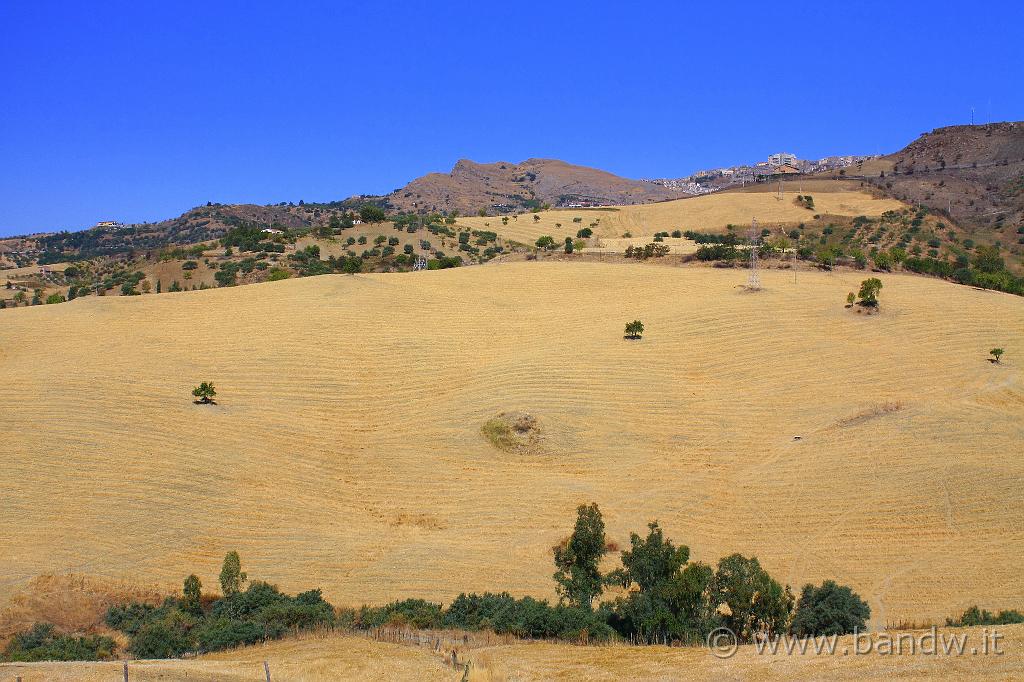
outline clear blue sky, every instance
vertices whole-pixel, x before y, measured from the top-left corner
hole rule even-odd
[[[891,152],[933,127],[969,122],[972,105],[978,121],[1024,119],[1024,10],[1021,2],[747,3],[737,2],[320,2],[56,2],[3,0],[0,4],[0,235],[86,227],[103,218],[131,222],[163,219],[205,202],[258,202],[334,200],[358,193],[385,193],[428,171],[448,170],[459,157],[483,161],[554,157],[635,177],[686,175],[697,168],[742,163],[785,149],[806,158],[835,154]]]

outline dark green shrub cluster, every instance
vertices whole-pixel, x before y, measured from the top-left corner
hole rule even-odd
[[[323,599],[320,590],[312,590],[292,597],[282,593],[276,587],[263,582],[253,582],[246,589],[215,600],[205,607],[196,599],[169,597],[160,607],[137,603],[111,607],[106,614],[105,622],[110,627],[125,633],[130,638],[129,651],[137,658],[168,658],[194,652],[209,652],[279,638],[290,632],[333,626],[335,622],[334,608]]]
[[[284,245],[268,240],[268,234],[263,232],[261,227],[254,223],[242,222],[229,230],[221,240],[221,244],[226,248],[235,247],[240,251],[262,251],[283,253]]]
[[[223,287],[236,285],[237,281],[237,274],[241,268],[239,263],[231,262],[224,262],[217,270],[214,274],[214,277],[219,286]]]
[[[0,659],[13,662],[56,661],[95,661],[112,659],[115,655],[116,645],[113,639],[103,636],[94,636],[78,637],[56,634],[53,625],[46,623],[38,623],[30,629],[14,635]]]
[[[646,260],[652,257],[662,257],[668,254],[670,250],[668,246],[662,243],[650,243],[642,247],[636,247],[629,245],[624,254],[626,258],[634,258],[638,260]]]
[[[507,593],[463,594],[458,596],[446,610],[441,604],[415,599],[397,601],[382,607],[363,607],[351,615],[351,625],[359,630],[385,626],[403,626],[421,629],[455,629],[473,631],[486,630],[528,638],[593,639],[606,640],[614,636],[614,632],[607,622],[610,614],[606,611],[559,604],[552,606],[545,600],[537,600],[530,597],[515,599]]]
[[[320,260],[320,248],[316,245],[309,245],[303,249],[289,255],[289,259],[300,275],[301,276],[312,276],[326,274],[330,272],[331,268],[328,263]]]
[[[740,243],[739,238],[734,234],[730,233],[722,234],[702,233],[691,230],[687,230],[682,234],[687,238],[699,244],[715,244],[736,245]]]
[[[1016,610],[1003,610],[994,614],[988,610],[980,609],[976,606],[971,606],[958,618],[946,618],[946,626],[960,627],[984,625],[1003,625],[1024,623],[1024,614]]]
[[[798,636],[817,635],[842,635],[852,633],[856,630],[863,630],[870,615],[870,607],[848,587],[838,585],[833,581],[827,580],[819,587],[805,585],[797,604],[797,609],[791,625],[792,633]]]
[[[698,260],[705,261],[732,261],[742,258],[742,254],[734,245],[718,243],[720,244],[704,245],[699,247],[694,255]]]
[[[437,254],[437,258],[428,260],[428,269],[431,270],[445,269],[458,267],[462,264],[461,259],[455,256],[449,257],[445,256],[438,252]]]

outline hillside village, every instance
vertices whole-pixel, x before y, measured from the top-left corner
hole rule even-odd
[[[667,178],[645,179],[641,181],[687,192],[691,195],[699,195],[709,193],[736,186],[743,186],[757,182],[764,182],[782,177],[798,175],[814,175],[838,171],[861,165],[866,161],[878,156],[857,156],[853,155],[825,157],[816,161],[800,159],[794,154],[786,152],[771,154],[767,159],[754,164],[715,168],[697,171],[685,177],[671,179]]]

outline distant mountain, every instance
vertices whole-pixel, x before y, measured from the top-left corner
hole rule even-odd
[[[553,206],[576,206],[638,204],[679,198],[687,195],[682,191],[621,177],[605,171],[550,159],[529,159],[520,163],[499,162],[493,163],[478,163],[465,159],[457,162],[450,173],[432,173],[416,179],[386,197],[390,205],[399,210],[413,212],[450,212],[455,210],[463,214],[474,214],[482,209],[490,213],[502,213],[537,209],[546,204]]]

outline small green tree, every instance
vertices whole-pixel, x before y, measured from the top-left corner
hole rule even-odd
[[[572,238],[567,236],[564,243],[564,252],[567,254],[571,254],[574,250],[574,246]]]
[[[713,602],[717,606],[725,603],[730,614],[723,616],[723,624],[733,632],[741,642],[750,641],[760,632],[769,636],[784,632],[795,600],[788,587],[784,588],[761,567],[756,557],[747,558],[739,554],[734,554],[720,560],[710,588]]]
[[[193,615],[198,616],[202,616],[201,593],[201,581],[196,575],[192,574],[184,580],[183,591],[183,597],[181,605],[182,610]]]
[[[993,362],[997,364],[1001,363],[1001,357],[1004,353],[1004,348],[992,348],[989,354],[993,356]]]
[[[553,248],[555,244],[553,237],[545,235],[538,238],[535,243],[538,248],[549,249]]]
[[[216,395],[216,392],[213,383],[204,381],[198,386],[193,389],[192,395],[198,399],[194,402],[205,404],[215,403],[214,399]]]
[[[385,211],[380,207],[370,204],[365,204],[360,208],[359,212],[361,220],[366,223],[379,223],[384,221],[386,216]]]
[[[856,298],[856,294],[853,292],[849,292],[847,296],[847,304],[848,306],[852,306],[855,302]]]
[[[577,519],[573,533],[563,546],[557,546],[553,549],[554,561],[557,569],[553,577],[557,584],[556,590],[561,598],[576,606],[590,609],[595,598],[600,595],[604,581],[599,567],[602,557],[606,554],[605,527],[601,513],[596,502],[589,505],[580,505],[577,509]]]
[[[246,573],[241,571],[240,557],[237,551],[232,550],[226,554],[219,577],[223,595],[227,597],[241,592],[242,583],[246,581],[247,577]]]
[[[625,334],[628,339],[640,339],[644,330],[644,326],[642,322],[638,320],[633,320],[635,321],[625,324]]]
[[[882,287],[882,282],[877,278],[872,277],[862,281],[859,291],[860,304],[864,306],[875,307],[878,305],[878,294]]]
[[[826,580],[819,588],[809,583],[803,588],[791,626],[793,634],[798,636],[845,635],[864,628],[871,611],[869,605],[847,586],[841,586],[830,580]]]

